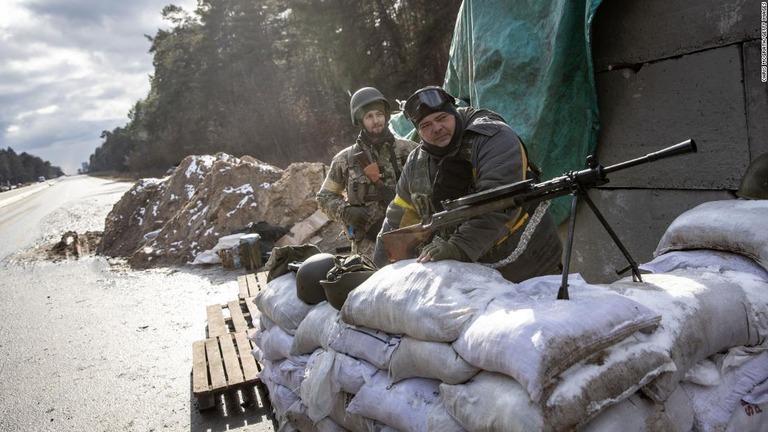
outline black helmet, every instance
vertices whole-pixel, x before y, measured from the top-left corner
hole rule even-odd
[[[768,199],[768,153],[764,153],[751,161],[741,181],[740,186],[736,193],[740,198],[755,199]]]
[[[325,296],[328,301],[335,309],[340,310],[346,300],[349,293],[360,285],[372,275],[376,270],[359,270],[340,274],[334,281],[325,280],[319,281],[324,288]]]
[[[445,110],[446,108],[453,109],[456,105],[456,99],[448,93],[443,88],[436,86],[428,86],[418,90],[407,99],[403,107],[403,115],[410,120],[418,130],[418,123],[425,117],[432,113]]]
[[[350,109],[351,119],[354,125],[359,125],[357,115],[359,110],[368,105],[374,102],[383,102],[385,109],[385,115],[389,115],[391,111],[391,106],[390,104],[380,91],[372,87],[365,87],[356,91],[352,96],[350,100]]]
[[[296,273],[296,281],[297,297],[307,304],[314,305],[326,300],[324,289],[320,281],[326,279],[328,271],[334,268],[335,264],[335,256],[329,253],[319,253],[309,257],[301,264]]]

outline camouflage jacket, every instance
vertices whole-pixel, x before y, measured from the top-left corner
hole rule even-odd
[[[389,200],[382,200],[377,193],[377,189],[364,173],[363,168],[356,160],[354,155],[364,149],[370,153],[371,157],[378,165],[382,181],[386,187],[391,189],[393,197],[399,175],[410,152],[417,147],[416,143],[404,139],[394,138],[393,142],[387,141],[377,146],[368,144],[358,137],[356,143],[344,149],[334,156],[331,162],[330,168],[320,190],[316,196],[319,206],[330,218],[343,223],[343,212],[349,206],[366,206],[368,210],[368,220],[365,227],[361,227],[366,231],[373,225],[381,221],[384,217]]]

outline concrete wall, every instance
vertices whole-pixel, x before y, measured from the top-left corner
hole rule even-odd
[[[592,45],[601,128],[598,138],[597,159],[605,166],[635,158],[690,138],[696,141],[699,152],[638,166],[610,175],[610,183],[588,194],[637,262],[648,262],[667,226],[681,213],[703,202],[722,199],[731,199],[750,160],[768,150],[768,85],[760,81],[760,1],[672,0],[619,1],[604,0],[594,19]],[[614,270],[627,266],[627,261],[585,204],[577,212],[571,272],[579,272],[590,282],[610,282],[618,278]],[[565,239],[567,228],[565,223],[560,232]]]

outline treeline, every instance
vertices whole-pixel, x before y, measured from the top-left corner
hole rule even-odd
[[[24,152],[18,154],[10,147],[4,150],[0,148],[0,185],[13,185],[37,181],[40,176],[50,179],[64,175],[63,171],[57,166],[51,166],[50,162],[41,159]]]
[[[352,126],[349,115],[349,97],[359,87],[376,86],[392,101],[404,99],[419,87],[443,82],[454,25],[461,2],[457,0],[376,0],[361,2],[357,0],[200,0],[196,11],[189,12],[172,5],[164,7],[162,14],[172,25],[170,30],[160,30],[150,39],[154,66],[149,94],[130,109],[126,126],[102,133],[103,143],[90,158],[91,170],[141,171],[166,169],[190,154],[210,154],[221,151],[238,156],[247,154],[282,168],[297,161],[328,161],[335,152],[352,143],[357,130]]]

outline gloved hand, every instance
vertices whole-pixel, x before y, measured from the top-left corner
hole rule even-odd
[[[411,196],[413,205],[422,222],[424,222],[432,213],[432,205],[430,197],[425,194],[415,193]]]
[[[376,184],[380,182],[381,176],[379,168],[376,162],[372,162],[372,163],[364,167],[363,170],[365,174],[369,179],[372,183]]]
[[[345,224],[356,228],[360,228],[364,227],[366,222],[368,218],[368,214],[366,206],[347,206],[343,212],[342,218]]]
[[[467,255],[456,245],[450,241],[445,241],[441,239],[436,239],[424,247],[420,256],[418,257],[417,262],[422,262],[448,260],[453,260],[466,262],[470,261]]]

